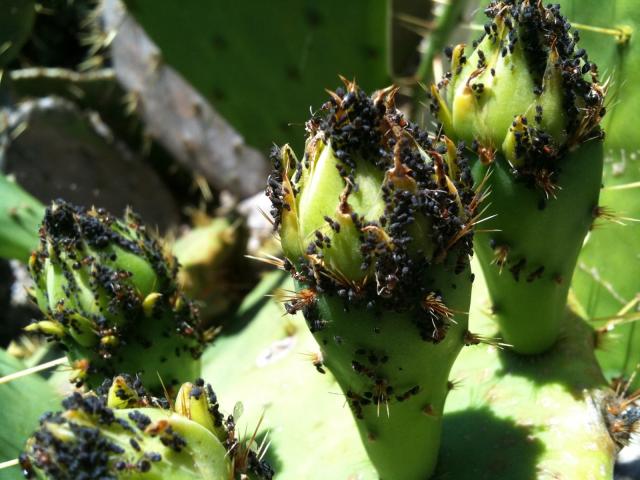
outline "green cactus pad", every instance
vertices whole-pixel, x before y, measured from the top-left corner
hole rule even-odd
[[[468,141],[475,154],[475,181],[484,183],[490,195],[485,212],[489,220],[483,224],[491,234],[477,236],[475,243],[493,300],[493,308],[505,340],[519,353],[536,354],[548,349],[557,339],[565,308],[568,290],[579,250],[596,214],[603,161],[601,119],[605,113],[604,102],[606,88],[598,82],[598,70],[585,51],[577,46],[579,38],[555,5],[545,6],[524,1],[492,1],[485,10],[489,20],[481,37],[468,49],[460,45],[448,51],[452,61],[451,70],[438,85],[432,87],[432,110],[440,120],[447,135]]]
[[[37,374],[15,379],[8,383],[0,385],[0,423],[2,427],[0,431],[0,462],[8,461],[17,457],[22,450],[25,442],[44,411],[54,408],[59,404],[58,396],[56,390]],[[0,349],[0,376],[14,374],[27,368],[24,363],[8,354],[4,349]],[[17,466],[0,470],[0,480],[14,480],[21,477]]]
[[[551,479],[559,472],[566,479],[610,480],[616,451],[603,423],[600,397],[610,395],[594,357],[592,330],[573,315],[567,315],[562,322],[562,341],[546,354],[535,357],[516,356],[507,348],[499,349],[495,323],[486,312],[490,300],[477,262],[472,266],[477,272],[471,308],[470,328],[488,342],[463,349],[453,367],[450,378],[452,389],[445,404],[442,444],[434,478],[438,480],[471,479],[491,480],[501,478],[512,480]],[[307,329],[302,315],[286,316],[284,307],[270,299],[270,294],[293,289],[292,281],[282,282],[282,276],[275,273],[265,278],[243,304],[233,323],[247,326],[221,337],[203,354],[204,377],[216,379],[216,389],[226,410],[232,409],[235,399],[242,399],[246,412],[242,422],[250,428],[256,424],[263,409],[266,415],[258,436],[268,433],[271,444],[267,457],[278,467],[278,478],[283,480],[340,478],[379,479],[362,445],[345,396],[329,369],[325,367],[325,375],[318,374],[315,365],[320,347]],[[390,421],[394,419],[394,405],[390,405]],[[386,420],[386,411],[381,407],[381,416]]]
[[[607,133],[604,144],[605,164],[600,202],[604,218],[597,219],[580,255],[571,287],[588,318],[602,320],[593,324],[602,330],[597,354],[606,375],[611,378],[621,376],[630,377],[640,362],[640,324],[630,320],[638,315],[638,307],[632,303],[640,291],[638,272],[640,265],[640,223],[622,218],[640,218],[640,200],[638,183],[640,179],[640,142],[637,135],[636,113],[640,107],[640,94],[636,86],[640,80],[640,43],[637,36],[640,25],[640,10],[634,0],[614,0],[605,7],[596,0],[577,1],[561,0],[562,9],[572,21],[580,22],[581,43],[597,61],[604,78],[609,79],[608,112],[602,123]],[[640,387],[638,376],[631,389]],[[615,318],[622,311],[623,317]]]
[[[471,189],[469,170],[459,148],[445,138],[433,138],[407,122],[394,105],[395,88],[387,88],[369,97],[352,82],[345,81],[346,89],[338,89],[307,124],[308,137],[304,157],[299,163],[288,146],[273,152],[274,168],[267,192],[273,203],[272,211],[286,258],[282,266],[296,279],[297,291],[284,298],[289,314],[301,310],[321,347],[320,372],[323,364],[334,374],[353,412],[367,452],[382,478],[427,478],[433,471],[437,456],[448,373],[455,358],[469,335],[466,327],[472,277],[467,266],[476,197]]]
[[[31,324],[26,330],[41,332],[61,341],[76,372],[76,380],[94,386],[99,385],[103,378],[117,372],[140,373],[148,388],[159,392],[162,382],[168,386],[199,374],[199,356],[209,334],[201,329],[196,310],[179,290],[175,279],[177,266],[174,258],[165,254],[160,244],[153,238],[135,215],[128,211],[122,221],[101,210],[79,208],[58,200],[47,209],[41,229],[41,247],[29,260],[29,268],[35,283],[34,297],[46,319]]]
[[[0,173],[0,198],[2,198],[2,206],[0,206],[0,257],[8,259],[16,259],[26,262],[31,254],[38,246],[38,228],[44,213],[43,205],[13,181]]]
[[[389,2],[385,0],[378,1],[354,0],[347,2],[328,0],[322,2],[290,0],[278,4],[276,8],[268,2],[253,2],[249,5],[234,4],[220,0],[210,2],[201,0],[182,4],[170,2],[159,10],[154,0],[124,1],[128,9],[162,51],[162,60],[176,69],[225,117],[250,145],[267,151],[274,142],[282,144],[300,128],[291,125],[301,125],[308,115],[308,106],[323,101],[323,89],[332,85],[337,74],[357,79],[368,89],[389,82],[387,37]]]

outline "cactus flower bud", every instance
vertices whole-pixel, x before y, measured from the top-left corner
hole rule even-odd
[[[525,175],[539,163],[550,162],[599,133],[598,124],[603,113],[604,88],[597,82],[597,66],[588,59],[585,52],[576,48],[578,32],[570,33],[570,24],[560,15],[558,6],[544,7],[541,3],[524,0],[497,1],[493,0],[485,11],[490,20],[485,26],[485,33],[469,48],[459,45],[449,51],[451,58],[451,70],[439,84],[432,87],[433,109],[448,135],[483,149],[484,160],[499,151],[513,167]]]
[[[168,386],[183,378],[196,377],[200,370],[199,357],[207,336],[200,327],[196,311],[178,289],[176,281],[176,263],[173,257],[167,256],[135,215],[128,211],[122,221],[101,210],[80,208],[57,200],[46,211],[42,226],[40,248],[30,257],[29,268],[35,283],[35,299],[46,319],[29,325],[26,330],[45,333],[63,344],[72,363],[82,361],[87,367],[75,380],[97,386],[105,376],[111,376],[118,371],[140,374],[150,389],[157,392],[160,388],[160,379]]]
[[[70,480],[98,478],[103,479],[136,479],[269,480],[274,476],[271,467],[259,458],[258,452],[236,439],[233,416],[225,418],[220,414],[213,389],[201,380],[183,386],[181,390],[187,395],[180,407],[174,411],[167,400],[155,398],[147,394],[139,380],[123,375],[104,383],[97,391],[86,394],[75,393],[62,402],[63,411],[45,414],[41,419],[39,428],[27,442],[25,451],[19,458],[26,478]],[[196,411],[197,415],[193,417],[185,413]]]
[[[308,123],[305,155],[299,160],[288,145],[273,151],[274,168],[266,191],[273,203],[272,212],[286,258],[282,266],[293,275],[297,291],[286,298],[285,308],[290,314],[301,310],[319,345],[324,365],[334,374],[350,405],[366,449],[381,478],[426,479],[433,471],[438,454],[443,408],[450,369],[465,340],[471,281],[468,267],[475,200],[471,187],[471,174],[462,155],[462,150],[445,138],[433,138],[407,122],[394,104],[395,89],[389,88],[368,96],[352,82],[345,81],[346,87],[330,93],[330,99]],[[322,365],[315,364],[316,370],[323,372]]]
[[[477,158],[473,170],[477,181],[487,175],[486,188],[492,191],[487,213],[492,218],[484,224],[490,234],[476,236],[475,247],[490,291],[494,312],[504,338],[519,353],[538,354],[553,345],[559,334],[571,278],[583,240],[592,223],[600,189],[603,163],[602,133],[599,123],[606,110],[603,106],[606,88],[598,82],[597,68],[583,49],[578,48],[579,35],[560,13],[559,6],[524,0],[493,0],[485,10],[489,20],[481,37],[470,48],[460,45],[450,50],[451,70],[438,85],[432,87],[432,110],[442,124],[445,135],[468,141]]]

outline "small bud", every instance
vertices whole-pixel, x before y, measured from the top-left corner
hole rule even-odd
[[[118,409],[127,408],[137,406],[140,399],[138,392],[134,389],[128,380],[122,376],[118,376],[113,379],[112,384],[107,393],[107,406],[111,408]]]
[[[58,322],[47,320],[43,320],[29,325],[25,327],[25,331],[30,332],[36,333],[41,333],[55,337],[61,339],[66,335],[65,331],[62,325]]]
[[[143,308],[144,312],[147,317],[151,317],[155,306],[157,305],[159,300],[163,294],[156,292],[148,294],[143,301]]]
[[[188,382],[183,384],[178,392],[174,409],[177,413],[198,423],[213,433],[215,433],[214,422],[209,410],[209,405],[207,397],[203,387],[197,387]]]

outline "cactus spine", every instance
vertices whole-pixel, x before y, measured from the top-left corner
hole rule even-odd
[[[46,211],[41,230],[41,247],[30,257],[29,268],[35,283],[34,297],[45,318],[28,326],[26,330],[44,333],[62,343],[72,364],[77,368],[75,380],[95,387],[116,372],[139,373],[151,391],[161,391],[161,381],[166,385],[177,384],[181,379],[197,377],[200,371],[199,356],[209,335],[200,328],[197,312],[177,287],[176,278],[177,263],[173,257],[165,254],[159,243],[151,236],[133,213],[128,212],[122,221],[101,210],[80,208],[57,200]]]
[[[494,313],[505,340],[519,353],[534,354],[547,350],[557,339],[573,271],[582,242],[591,225],[597,209],[603,162],[602,133],[598,125],[605,112],[603,105],[606,88],[598,82],[597,67],[589,59],[585,51],[576,47],[580,36],[560,14],[559,7],[526,0],[491,1],[485,12],[490,19],[481,38],[469,49],[462,44],[450,50],[452,69],[437,87],[432,87],[432,107],[448,136],[468,141],[477,156],[473,169],[477,180],[489,174],[486,187],[492,191],[488,213],[497,215],[484,225],[492,233],[477,237],[475,245],[490,291]]]
[[[284,304],[290,314],[301,310],[320,347],[324,365],[334,374],[349,404],[368,454],[383,479],[425,479],[433,472],[438,454],[443,407],[448,390],[448,373],[463,344],[468,341],[467,318],[472,280],[468,263],[476,197],[471,189],[471,175],[459,148],[446,138],[433,138],[407,122],[394,105],[395,89],[389,88],[368,96],[352,82],[345,81],[346,89],[339,88],[307,124],[308,137],[303,161],[298,161],[289,145],[273,151],[274,169],[267,192],[273,203],[272,211],[286,258],[281,267],[291,273],[298,288]]]

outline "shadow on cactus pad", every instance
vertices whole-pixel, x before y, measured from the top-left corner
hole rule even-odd
[[[536,427],[518,425],[513,421],[498,417],[488,408],[484,407],[451,413],[444,417],[442,448],[438,467],[433,480],[443,480],[469,478],[472,473],[475,480],[486,480],[500,478],[512,480],[534,480],[538,478],[536,472],[538,460],[545,448],[542,442],[532,436]],[[477,448],[479,436],[485,445],[493,445],[491,449]],[[464,462],[457,461],[464,457]]]
[[[525,356],[519,355],[509,349],[499,350],[498,355],[502,369],[496,372],[498,376],[523,376],[537,385],[552,384],[559,384],[568,392],[576,398],[581,398],[584,389],[598,388],[605,383],[594,356],[594,330],[575,314],[568,312],[564,317],[559,340],[551,349],[541,354],[533,356]]]

